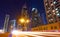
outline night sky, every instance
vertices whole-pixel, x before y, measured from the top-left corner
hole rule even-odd
[[[43,15],[42,19],[43,17],[44,24],[46,24],[45,13],[44,9],[44,5],[43,0],[0,0],[0,28],[3,28],[5,17],[6,14],[9,14],[10,15],[10,19],[16,19],[16,16],[17,18],[20,14],[22,6],[26,1],[28,8],[36,8],[38,9],[41,15],[42,17]],[[30,10],[31,10],[32,9],[30,9]]]

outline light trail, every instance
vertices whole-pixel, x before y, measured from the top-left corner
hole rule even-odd
[[[12,35],[21,35],[32,36],[36,37],[41,36],[41,37],[46,36],[59,36],[60,34],[60,32],[30,32],[26,31],[28,32],[23,31],[19,31],[15,30],[12,32]]]

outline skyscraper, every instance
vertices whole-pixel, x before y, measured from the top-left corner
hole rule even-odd
[[[20,17],[29,18],[28,10],[26,4],[27,3],[25,3],[22,8],[21,15],[22,16]]]
[[[44,4],[45,8],[46,16],[48,24],[54,23],[60,21],[60,0],[44,0]]]
[[[42,25],[42,19],[39,17],[41,17],[39,12],[38,12],[37,8],[32,8],[32,12],[31,17],[32,15],[32,21],[31,19],[32,23],[32,27],[36,27],[37,26]]]
[[[4,29],[3,27],[5,33],[6,32],[8,31],[8,27],[9,17],[11,16],[7,15],[6,14],[4,25]]]
[[[17,20],[10,20],[8,28],[9,32],[10,32],[15,29],[17,28],[16,21]]]
[[[29,22],[29,17],[28,10],[26,4],[27,3],[25,3],[22,8],[21,15],[19,19],[20,19],[20,21],[18,20],[18,27],[21,27],[19,25],[21,25],[23,30],[26,30],[27,28],[28,23],[26,22]],[[21,20],[22,18],[22,21],[25,23],[21,23]]]

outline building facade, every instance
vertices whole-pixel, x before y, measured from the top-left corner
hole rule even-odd
[[[31,31],[35,31],[44,32],[60,32],[60,22],[56,22],[58,23],[55,23],[44,25],[32,28]]]
[[[4,25],[3,30],[4,28],[4,32],[7,32],[8,31],[8,27],[9,19],[10,16],[8,15],[6,15]]]
[[[42,25],[42,20],[40,14],[37,9],[38,8],[32,8],[32,13],[31,14],[32,20],[31,18],[32,26],[32,27],[36,27],[37,26]]]
[[[32,28],[31,31],[37,31],[50,32],[60,32],[60,0],[44,0],[44,5],[46,14],[46,18],[48,23],[47,25],[44,25]]]
[[[44,4],[45,8],[46,16],[48,24],[54,23],[60,21],[60,0],[44,0]]]

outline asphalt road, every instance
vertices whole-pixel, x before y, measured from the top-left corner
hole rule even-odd
[[[12,33],[12,37],[60,37],[60,32],[21,32],[21,33],[17,35],[13,34]],[[0,37],[9,37],[10,33],[6,32],[8,33],[4,33],[0,34]],[[17,33],[16,32],[16,34],[17,34]]]

